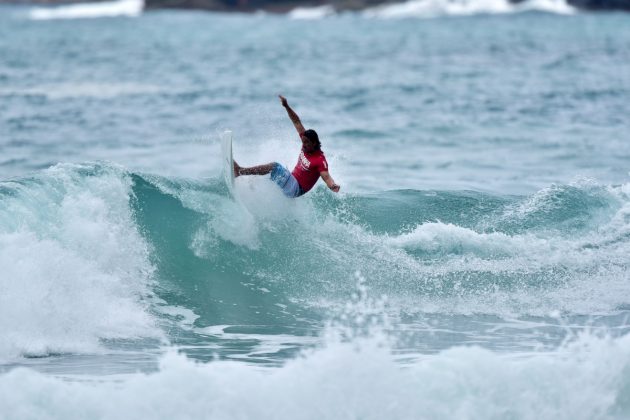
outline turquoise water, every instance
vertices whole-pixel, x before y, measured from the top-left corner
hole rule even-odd
[[[309,21],[269,15],[248,16],[162,11],[127,17],[87,19],[34,19],[30,8],[2,7],[0,17],[0,417],[15,418],[193,418],[626,418],[629,413],[630,218],[629,148],[630,104],[630,17],[623,14],[550,14],[537,12],[387,19],[380,15],[347,14]],[[275,94],[283,93],[308,127],[319,131],[333,177],[343,188],[336,196],[321,184],[300,200],[288,200],[267,178],[238,177],[233,199],[222,181],[218,132],[233,130],[235,158],[243,165],[277,161],[292,167],[301,145]]]

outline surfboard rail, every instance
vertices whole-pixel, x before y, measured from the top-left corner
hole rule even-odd
[[[233,135],[231,130],[226,130],[220,134],[222,155],[223,171],[223,175],[230,194],[234,197],[234,184],[235,180],[234,173],[234,163],[232,149],[232,141]]]

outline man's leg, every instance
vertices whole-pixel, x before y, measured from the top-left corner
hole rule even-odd
[[[234,161],[234,167],[235,177],[242,175],[265,175],[270,173],[273,169],[275,163],[270,163],[262,165],[247,168],[241,167]]]

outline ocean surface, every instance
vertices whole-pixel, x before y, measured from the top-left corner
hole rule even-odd
[[[164,418],[263,419],[627,419],[630,409],[630,14],[579,13],[560,1],[533,1],[514,6],[499,0],[427,0],[338,15],[328,8],[300,9],[284,16],[172,11],[143,12],[139,1],[56,7],[0,7],[0,419]],[[284,93],[307,127],[317,129],[340,193],[329,192],[321,182],[308,195],[291,201],[266,177],[238,177],[232,198],[221,175],[219,133],[233,130],[235,160],[245,166],[276,161],[293,168],[301,142],[276,96]]]

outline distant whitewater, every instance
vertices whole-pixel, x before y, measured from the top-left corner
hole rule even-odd
[[[125,16],[134,17],[140,15],[144,8],[144,0],[118,0],[118,1],[82,3],[69,5],[45,7],[39,7],[30,11],[30,18],[34,20],[69,19],[80,19],[110,17]]]
[[[364,10],[358,14],[368,18],[394,19],[399,18],[431,18],[443,16],[461,16],[483,14],[504,14],[536,11],[559,14],[576,14],[576,9],[568,4],[565,0],[528,0],[517,3],[513,3],[507,0],[410,0],[405,2],[384,4]],[[337,15],[334,8],[330,4],[311,8],[301,7],[295,9],[288,13],[289,18],[299,20],[322,19]]]
[[[379,6],[363,11],[363,16],[374,18],[400,18],[423,17],[456,16],[483,14],[496,14],[515,13],[529,11],[538,11],[561,14],[570,14],[575,13],[575,9],[566,3],[566,0],[528,0],[518,3],[513,3],[507,0],[412,0],[402,3]]]

